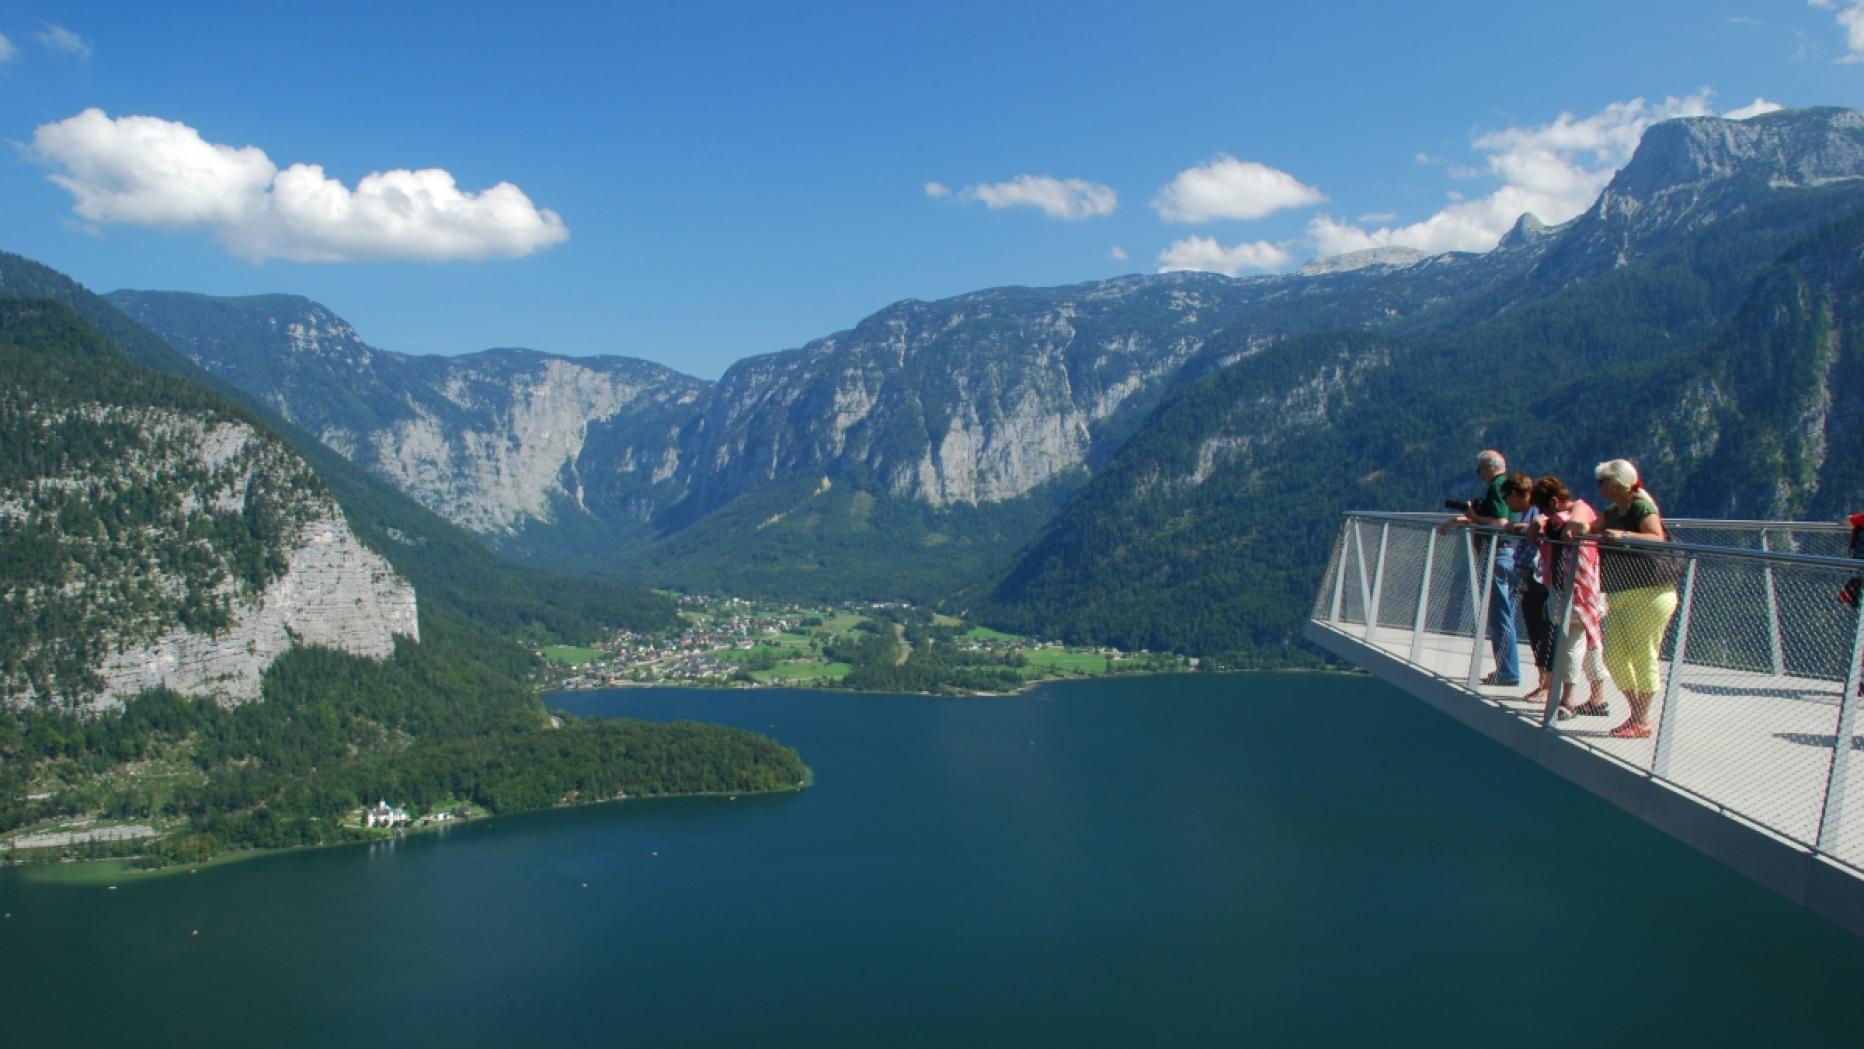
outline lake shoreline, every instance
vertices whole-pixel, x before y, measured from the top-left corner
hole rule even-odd
[[[35,861],[0,860],[0,870],[17,869],[21,877],[42,884],[60,884],[75,887],[117,886],[112,879],[122,878],[125,882],[187,874],[273,856],[386,843],[418,835],[440,834],[456,826],[481,823],[526,814],[648,800],[756,797],[801,793],[815,784],[814,769],[805,764],[805,778],[796,785],[762,790],[692,792],[645,795],[633,795],[573,801],[542,807],[476,815],[411,827],[391,835],[277,848],[242,849],[218,854],[204,861],[147,868],[133,866],[141,855]]]
[[[1062,675],[1028,680],[1015,689],[1006,691],[955,690],[947,692],[848,689],[832,684],[717,682],[674,680],[660,682],[620,681],[590,686],[556,686],[536,689],[539,696],[645,689],[677,689],[695,691],[803,691],[820,690],[879,696],[911,696],[948,699],[999,698],[1023,695],[1039,687],[1053,684],[1179,676],[1217,676],[1255,674],[1304,674],[1347,677],[1367,676],[1367,672],[1354,667],[1257,667],[1214,670],[1184,668],[1084,675]]]

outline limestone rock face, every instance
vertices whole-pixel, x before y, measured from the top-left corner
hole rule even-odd
[[[519,349],[497,349],[455,357],[416,356],[373,348],[346,322],[318,303],[287,295],[223,298],[175,293],[120,291],[108,298],[192,360],[319,437],[327,446],[398,485],[425,506],[495,543],[532,524],[558,524],[568,514],[640,523],[681,496],[674,481],[680,428],[692,418],[711,385],[654,363],[623,357],[568,358]]]
[[[578,465],[593,429],[611,422],[625,407],[644,408],[665,392],[618,374],[565,359],[539,356],[513,368],[509,362],[470,357],[449,363],[436,390],[448,403],[439,407],[410,396],[405,417],[367,435],[370,455],[354,454],[426,505],[475,533],[508,535],[527,520],[552,521],[558,499],[584,506]],[[616,465],[624,471],[639,462],[662,459],[672,451],[668,435],[659,442],[623,442]]]
[[[788,352],[752,357],[733,366],[720,381],[684,448],[687,485],[702,506],[714,506],[762,482],[831,471],[861,479],[876,491],[938,507],[1008,501],[1089,462],[1107,420],[1143,402],[1198,349],[1224,316],[1255,289],[1246,283],[1202,274],[1173,274],[1046,290],[1000,289],[932,303],[911,300],[895,304],[846,331]]]
[[[272,661],[296,645],[324,646],[371,658],[385,658],[393,653],[396,635],[419,640],[416,593],[381,556],[361,545],[345,519],[331,506],[328,513],[306,524],[298,543],[286,555],[286,571],[253,600],[236,602],[231,626],[210,635],[171,629],[153,640],[113,653],[99,670],[104,686],[90,704],[100,708],[114,707],[139,692],[159,685],[187,695],[212,695],[227,703],[258,699],[262,674]]]
[[[0,591],[0,610],[14,623],[43,623],[37,631],[8,631],[6,661],[0,669],[0,702],[108,709],[156,685],[233,704],[259,698],[261,675],[277,657],[296,645],[321,645],[376,659],[392,654],[397,635],[419,640],[415,593],[382,556],[364,546],[308,466],[281,441],[226,413],[147,405],[40,401],[31,390],[0,389],[0,408],[62,442],[64,452],[0,485],[0,521],[7,543],[39,555]]]

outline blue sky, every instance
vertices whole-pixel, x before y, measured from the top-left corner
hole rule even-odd
[[[1434,250],[1483,247],[1524,206],[1555,222],[1581,209],[1648,122],[1670,115],[1864,102],[1864,1],[1365,4],[1178,3],[1150,11],[1128,4],[742,5],[368,4],[0,3],[0,247],[56,266],[91,287],[306,294],[350,320],[373,345],[411,353],[456,353],[512,344],[560,353],[637,355],[709,379],[740,357],[799,345],[903,298],[933,299],[1003,284],[1056,285],[1179,266],[1245,274],[1289,270],[1317,254],[1390,243]]]

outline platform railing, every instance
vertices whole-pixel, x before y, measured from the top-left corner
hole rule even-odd
[[[1675,612],[1656,628],[1658,672],[1645,738],[1617,738],[1609,731],[1630,719],[1626,695],[1611,682],[1601,688],[1610,716],[1561,718],[1561,698],[1577,706],[1590,696],[1562,697],[1557,686],[1531,703],[1523,698],[1537,678],[1525,625],[1517,624],[1523,684],[1511,688],[1481,684],[1491,657],[1486,625],[1502,535],[1494,529],[1471,526],[1439,531],[1444,514],[1347,513],[1311,614],[1315,622],[1468,692],[1471,702],[1488,703],[1793,843],[1864,874],[1864,737],[1860,737],[1860,668],[1864,666],[1864,618],[1838,595],[1864,567],[1845,556],[1848,528],[1817,523],[1674,520],[1666,522],[1674,542],[1651,547],[1671,555]],[[1609,610],[1603,624],[1608,646],[1633,636],[1632,595],[1625,595],[1617,621]],[[1548,610],[1556,626],[1571,612],[1556,598]],[[1561,544],[1555,556],[1578,557],[1577,544]]]

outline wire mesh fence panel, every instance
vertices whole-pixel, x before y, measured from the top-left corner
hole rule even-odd
[[[1343,549],[1340,561],[1341,577],[1335,581],[1338,613],[1334,618],[1336,623],[1364,625],[1365,605],[1372,570],[1364,561],[1366,532],[1376,530],[1376,525],[1355,519],[1349,520],[1343,532]]]
[[[1427,614],[1427,629],[1433,632],[1452,636],[1473,637],[1479,608],[1479,594],[1477,586],[1480,570],[1473,562],[1471,547],[1462,533],[1451,532],[1439,541],[1439,552],[1434,561],[1431,593],[1432,605]]]
[[[1843,689],[1843,664],[1851,642],[1829,611],[1831,570],[1706,557],[1697,557],[1687,618],[1672,645],[1682,647],[1684,661],[1661,697],[1658,775],[1799,843],[1815,845]],[[1775,599],[1773,615],[1759,599],[1769,579]]]
[[[1350,526],[1343,527],[1336,535],[1327,567],[1322,577],[1321,585],[1316,594],[1311,616],[1315,621],[1332,621],[1334,594],[1344,566],[1343,554]]]
[[[1416,619],[1416,611],[1423,593],[1425,561],[1434,555],[1431,530],[1408,525],[1394,525],[1387,530],[1384,548],[1385,555],[1381,572],[1380,603],[1378,621],[1380,626],[1402,632],[1407,643]]]
[[[1480,587],[1482,564],[1470,536],[1461,530],[1451,530],[1438,538],[1435,556],[1432,560],[1428,603],[1423,620],[1423,643],[1419,648],[1427,669],[1441,676],[1459,680],[1466,677],[1480,613]]]
[[[1840,562],[1848,537],[1841,528],[1791,524],[1679,522],[1670,525],[1674,544],[1596,546],[1599,584],[1607,606],[1601,625],[1604,645],[1565,699],[1585,711],[1597,673],[1599,707],[1550,725],[1564,736],[1705,799],[1725,811],[1864,871],[1864,695],[1847,714],[1846,690],[1858,688],[1864,643],[1855,604],[1840,599],[1857,563]],[[1436,521],[1419,515],[1380,515],[1346,520],[1315,607],[1316,619],[1332,618],[1384,651],[1444,680],[1461,683],[1490,658],[1483,617],[1492,536],[1460,529],[1435,534]],[[1510,702],[1504,707],[1525,718],[1539,718],[1538,706]],[[1556,591],[1546,610],[1557,626],[1565,607]],[[1510,700],[1528,685],[1515,690],[1482,689],[1485,698]],[[1532,667],[1523,629],[1522,666],[1531,683]]]
[[[1835,796],[1829,799],[1821,836],[1822,851],[1864,874],[1864,738],[1854,731],[1849,742],[1849,774],[1843,777]]]
[[[1727,547],[1741,550],[1839,558],[1846,557],[1849,536],[1848,527],[1835,523],[1807,522],[1736,522],[1694,519],[1666,519],[1666,527],[1673,541],[1694,545]]]

